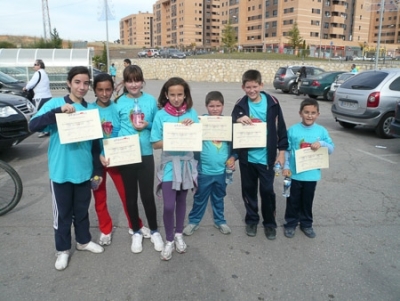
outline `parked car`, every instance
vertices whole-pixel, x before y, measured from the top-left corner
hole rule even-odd
[[[0,93],[7,93],[21,96],[26,97],[28,93],[22,90],[26,85],[26,82],[16,79],[2,72],[0,72]]]
[[[390,133],[393,137],[397,137],[400,138],[400,101],[398,102],[397,103],[395,109],[395,115],[393,120],[391,124],[390,125]]]
[[[148,49],[146,53],[146,56],[149,58],[155,58],[159,57],[159,51],[156,49]]]
[[[331,84],[327,99],[329,100],[333,100],[333,97],[334,93],[339,86],[346,80],[355,75],[355,73],[350,72],[346,72],[337,76],[334,82]]]
[[[353,128],[359,125],[375,129],[376,134],[381,138],[389,138],[393,137],[390,133],[390,125],[394,119],[394,113],[396,104],[400,98],[400,69],[394,69],[371,70],[362,72],[355,75],[346,81],[336,90],[331,110],[334,118],[343,128]]]
[[[11,93],[0,93],[0,149],[4,149],[9,148],[19,143],[31,135],[29,131],[28,124],[30,119],[36,112],[35,106],[27,99],[23,97],[10,94]]]
[[[330,89],[331,85],[335,80],[338,76],[346,71],[332,71],[330,72],[326,72],[316,75],[307,77],[307,78],[302,80],[299,90],[299,94],[307,94],[311,98],[316,98],[319,96],[323,96],[324,99],[328,99],[328,93]]]
[[[295,66],[280,67],[274,76],[273,85],[275,89],[279,89],[285,93],[289,93],[289,92],[293,93],[295,89],[295,81],[297,77],[296,73],[297,73],[302,66],[298,65],[293,65]],[[325,72],[323,69],[312,66],[306,66],[307,77],[310,76],[319,74]]]
[[[0,72],[2,72],[20,81],[26,82],[30,79],[34,72],[35,71],[31,68],[19,67],[0,67]]]
[[[160,57],[165,58],[169,58],[182,59],[186,58],[186,57],[185,53],[182,52],[177,49],[169,48],[167,48],[160,51]]]
[[[143,51],[138,52],[138,57],[141,58],[147,57],[147,51],[145,50],[141,50]]]

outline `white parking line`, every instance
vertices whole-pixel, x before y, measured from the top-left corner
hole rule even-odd
[[[388,159],[384,158],[381,158],[383,157],[379,155],[375,155],[371,153],[358,149],[357,149],[358,151],[371,156],[384,161],[394,164],[398,164],[398,162],[392,161]]]

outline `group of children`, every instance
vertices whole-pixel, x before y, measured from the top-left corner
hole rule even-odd
[[[163,86],[157,99],[142,91],[145,81],[141,67],[127,64],[123,72],[124,93],[115,101],[111,100],[114,89],[114,79],[108,74],[98,74],[93,83],[96,101],[90,105],[83,99],[89,89],[90,73],[86,67],[75,67],[70,70],[67,82],[70,94],[62,98],[54,98],[43,106],[30,122],[31,131],[50,131],[50,140],[48,153],[49,173],[53,203],[55,242],[57,253],[56,270],[64,270],[68,265],[71,246],[71,225],[74,225],[77,250],[84,250],[96,253],[105,251],[102,246],[112,244],[112,220],[107,208],[106,174],[110,175],[120,196],[132,236],[131,252],[142,253],[142,238],[150,238],[162,260],[170,260],[173,252],[184,253],[188,249],[182,235],[192,235],[199,226],[210,197],[215,227],[223,234],[232,233],[224,217],[224,199],[226,192],[225,169],[235,170],[235,160],[239,160],[242,195],[246,210],[246,232],[248,236],[256,236],[259,221],[258,206],[258,189],[261,197],[261,211],[266,239],[275,239],[277,226],[275,218],[276,200],[273,185],[275,174],[273,167],[278,161],[284,167],[283,174],[292,176],[291,196],[287,198],[284,231],[285,237],[293,237],[297,226],[309,237],[315,237],[312,225],[312,205],[316,183],[321,178],[319,169],[296,174],[294,152],[301,147],[299,141],[306,142],[313,151],[326,146],[331,154],[334,146],[326,129],[314,123],[319,114],[318,102],[312,99],[305,99],[300,107],[301,122],[293,126],[287,131],[280,104],[276,98],[262,91],[263,85],[260,71],[248,70],[242,75],[242,87],[246,95],[238,100],[232,112],[232,122],[250,125],[255,122],[265,122],[267,127],[266,148],[232,149],[231,142],[219,141],[203,141],[203,150],[199,153],[163,150],[163,128],[165,123],[181,123],[187,126],[200,121],[194,107],[189,84],[180,77],[169,78]],[[55,113],[71,113],[88,109],[98,109],[103,129],[103,139],[138,134],[142,159],[140,163],[109,167],[110,161],[103,156],[102,139],[60,145]],[[100,232],[99,244],[91,241],[88,213],[91,196],[91,181],[95,176],[100,178],[100,186],[93,191]],[[209,116],[219,116],[223,114],[224,98],[220,92],[212,91],[206,95],[205,103]],[[165,244],[158,230],[156,206],[153,189],[155,176],[158,180],[157,193],[163,195],[163,219],[165,230]],[[186,212],[186,199],[189,189],[196,189],[188,224],[184,227]],[[141,198],[149,228],[144,227],[139,215],[138,204],[138,192]],[[156,173],[153,151],[161,149],[161,161]],[[139,121],[133,117],[134,106],[140,106],[141,114]]]

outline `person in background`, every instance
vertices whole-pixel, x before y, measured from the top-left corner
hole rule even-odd
[[[38,112],[44,104],[52,98],[52,94],[51,94],[49,78],[45,70],[45,65],[42,59],[37,59],[34,64],[33,68],[35,72],[30,80],[27,84],[23,89],[25,91],[33,89],[34,91],[34,95],[33,102]],[[46,136],[50,133],[44,132],[40,132],[37,137],[41,138]]]
[[[226,195],[226,168],[233,170],[235,162],[235,156],[230,156],[231,148],[231,143],[226,141],[209,141],[203,140],[203,147],[200,153],[196,152],[195,157],[198,161],[198,188],[194,196],[193,207],[189,214],[189,224],[183,229],[183,234],[187,235],[191,235],[197,230],[206,210],[208,201],[210,199],[213,212],[214,226],[223,234],[230,234],[231,230],[227,224],[224,214],[224,198]],[[211,91],[206,96],[205,103],[208,113],[206,116],[222,116],[224,105],[224,98],[221,92],[217,91]]]
[[[187,126],[199,122],[197,113],[193,108],[193,102],[189,86],[187,82],[181,78],[174,77],[167,80],[164,84],[160,92],[158,99],[158,106],[163,109],[158,111],[154,120],[151,135],[151,141],[154,149],[162,149],[161,164],[156,175],[159,181],[157,192],[161,189],[164,203],[163,217],[166,235],[166,242],[160,256],[161,260],[167,261],[171,259],[174,246],[178,253],[186,253],[187,246],[183,239],[183,231],[186,212],[186,199],[189,189],[193,189],[197,184],[197,162],[194,158],[193,152],[183,151],[163,151],[163,132],[164,123],[181,123]]]
[[[118,169],[118,167],[106,167],[110,163],[101,155],[101,160],[104,166],[103,171],[101,175],[103,179],[98,188],[93,190],[93,194],[95,201],[95,208],[98,218],[100,232],[99,245],[110,245],[112,238],[113,223],[107,207],[107,190],[106,182],[107,174],[110,176],[121,199],[124,211],[128,221],[129,227],[129,234],[133,234],[132,226],[127,209],[126,202],[125,191],[122,179]],[[103,139],[117,137],[120,129],[119,120],[115,104],[111,99],[114,83],[112,77],[108,74],[103,73],[95,76],[93,83],[93,89],[97,98],[95,102],[89,105],[91,109],[98,109],[101,121],[103,133]],[[150,230],[143,226],[142,220],[139,217],[139,225],[144,238],[150,238]]]
[[[321,147],[327,147],[330,155],[334,149],[334,145],[327,130],[322,126],[315,123],[319,115],[319,103],[316,99],[306,98],[300,105],[300,109],[299,114],[302,121],[290,127],[288,131],[289,148],[285,153],[285,163],[282,175],[291,177],[290,195],[286,200],[284,235],[289,238],[294,237],[296,228],[300,223],[300,229],[308,238],[314,238],[316,235],[312,227],[313,221],[312,207],[317,183],[321,178],[321,173],[320,169],[315,169],[298,173],[296,169],[295,151],[299,149],[310,147],[314,152]]]
[[[252,237],[256,236],[257,228],[260,218],[258,212],[258,198],[257,194],[259,190],[261,200],[261,210],[265,235],[268,240],[274,240],[276,237],[276,231],[277,225],[275,217],[276,213],[276,197],[273,186],[275,177],[274,166],[278,161],[282,167],[285,161],[284,155],[288,147],[287,132],[285,123],[280,105],[278,101],[274,96],[261,91],[263,86],[261,74],[258,70],[248,70],[242,76],[242,88],[245,92],[245,96],[238,100],[232,112],[232,122],[240,123],[244,125],[250,125],[256,122],[265,122],[267,128],[266,147],[258,148],[242,148],[237,150],[241,177],[242,198],[246,209],[245,224],[246,222],[246,234]]]
[[[125,88],[124,85],[124,81],[123,79],[116,85],[114,90],[115,90],[117,96],[118,96],[121,89],[122,88],[123,88],[125,89],[123,89],[124,93],[128,93],[127,92]],[[126,67],[131,65],[131,60],[127,58],[123,61],[124,68],[126,68]]]
[[[104,248],[91,240],[89,217],[88,211],[91,199],[91,179],[96,175],[101,175],[100,150],[99,140],[90,140],[73,143],[61,144],[56,119],[56,114],[69,114],[88,109],[88,104],[84,98],[90,88],[90,72],[86,66],[72,67],[67,76],[67,83],[70,93],[64,97],[54,98],[44,104],[39,111],[30,121],[29,126],[30,131],[47,131],[50,135],[50,139],[48,151],[48,160],[50,184],[53,206],[53,223],[57,259],[55,265],[56,270],[64,270],[68,265],[71,246],[71,225],[74,225],[76,243],[76,249],[80,251],[88,251],[94,253],[102,253]]]
[[[110,74],[113,80],[114,83],[115,81],[117,70],[114,63],[112,63],[109,69]]]
[[[357,74],[358,72],[358,70],[355,64],[352,64],[351,67],[351,73]]]

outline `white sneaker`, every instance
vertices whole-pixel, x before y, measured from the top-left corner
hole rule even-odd
[[[172,253],[174,249],[174,242],[167,241],[163,249],[160,254],[161,261],[162,260],[167,261],[171,259],[172,257]]]
[[[143,238],[151,238],[151,234],[150,229],[144,226],[140,229],[140,230],[143,236]]]
[[[128,231],[129,234],[132,235],[134,234],[133,228],[132,230],[131,227]]]
[[[107,245],[107,246],[111,244],[111,239],[112,233],[108,234],[101,233],[100,235],[99,242],[99,243],[101,246],[106,245]]]
[[[93,253],[100,253],[104,252],[104,248],[96,243],[95,243],[91,241],[89,243],[85,244],[83,244],[77,243],[76,248],[77,250],[82,251],[89,251]]]
[[[185,253],[186,251],[187,246],[183,239],[183,235],[181,234],[175,234],[175,239],[174,237],[175,244],[175,248],[178,253]]]
[[[139,233],[136,233],[132,235],[132,239],[131,250],[133,253],[138,253],[142,252],[142,245],[143,235]]]
[[[60,271],[66,269],[68,265],[69,255],[70,255],[69,251],[61,251],[56,253],[57,259],[55,263],[55,266],[56,270]]]
[[[161,252],[163,250],[164,244],[163,240],[159,232],[156,232],[151,235],[151,241],[154,245],[154,249],[157,251]]]

